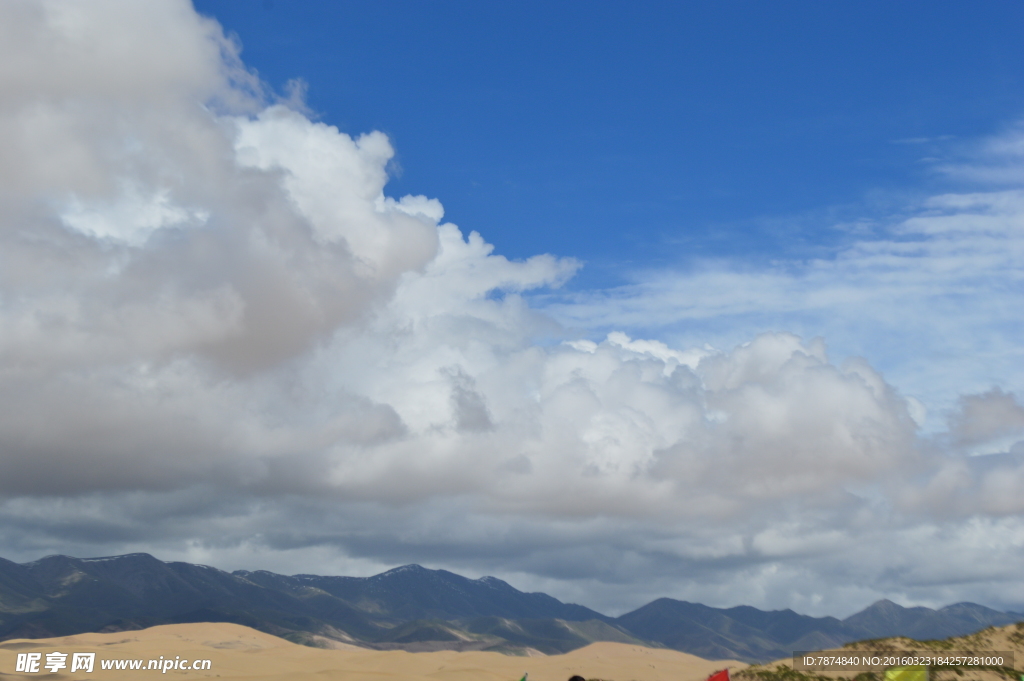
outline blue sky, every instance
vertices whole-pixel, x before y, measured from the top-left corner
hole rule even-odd
[[[0,373],[0,556],[25,562],[52,553],[94,557],[137,551],[229,569],[367,576],[408,562],[506,581],[617,615],[658,597],[845,616],[880,598],[935,607],[963,600],[1019,611],[1024,607],[1024,404],[1024,49],[1018,36],[1024,13],[1019,3],[557,3],[229,2],[176,0],[0,3]]]
[[[544,252],[579,257],[588,263],[575,286],[605,286],[636,268],[683,265],[694,256],[753,259],[827,254],[848,236],[830,228],[829,221],[893,210],[909,196],[936,192],[944,183],[933,171],[934,160],[955,157],[964,141],[995,133],[1024,112],[1024,47],[1018,37],[1024,9],[1014,2],[979,3],[795,2],[650,3],[282,2],[247,3],[203,0],[195,5],[239,36],[245,61],[279,91],[294,77],[308,82],[308,105],[322,120],[350,133],[381,129],[394,140],[399,168],[388,189],[442,198],[450,221],[481,233],[507,257],[521,258]]]

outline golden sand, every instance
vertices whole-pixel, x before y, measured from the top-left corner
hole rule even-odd
[[[0,679],[65,679],[128,680],[165,678],[174,680],[219,678],[228,681],[258,680],[262,681],[358,679],[373,681],[516,681],[529,671],[529,681],[566,681],[572,675],[616,681],[701,681],[714,671],[729,667],[733,672],[747,665],[733,661],[710,661],[681,652],[608,642],[595,643],[563,655],[516,657],[488,652],[451,652],[410,653],[402,651],[375,651],[353,647],[328,650],[305,647],[243,626],[223,623],[203,623],[159,626],[144,630],[114,633],[90,633],[58,638],[30,640],[22,639],[0,642]],[[69,669],[72,652],[96,652],[95,670],[91,673],[50,672],[43,668],[36,674],[15,673],[17,654],[31,652],[48,653],[55,651],[68,654]],[[155,659],[210,659],[213,665],[209,671],[101,670],[101,659]]]

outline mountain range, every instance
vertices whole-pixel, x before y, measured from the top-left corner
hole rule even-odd
[[[170,623],[219,621],[239,623],[304,644],[329,647],[339,642],[380,649],[431,650],[442,649],[561,653],[598,641],[614,641],[667,647],[709,658],[758,662],[789,656],[796,650],[819,650],[858,640],[895,636],[930,639],[969,634],[981,629],[1024,620],[1024,614],[997,611],[973,603],[960,603],[937,610],[921,607],[905,608],[884,599],[845,619],[800,615],[791,610],[764,611],[748,606],[720,609],[665,597],[614,619],[580,605],[566,604],[544,593],[524,593],[494,576],[472,580],[447,571],[407,565],[367,578],[307,575],[286,576],[265,571],[226,571],[182,562],[163,562],[145,553],[112,557],[81,559],[57,555],[22,564],[0,559],[0,640],[60,636],[83,632],[129,630]]]

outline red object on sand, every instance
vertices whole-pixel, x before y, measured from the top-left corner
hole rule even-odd
[[[728,669],[723,669],[725,670],[718,671],[712,674],[708,677],[707,681],[730,681]]]

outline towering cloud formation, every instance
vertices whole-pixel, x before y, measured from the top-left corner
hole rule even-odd
[[[437,199],[385,195],[391,143],[377,131],[354,138],[271,99],[255,75],[240,62],[238,46],[183,0],[97,2],[44,1],[0,3],[0,503],[0,550],[10,558],[30,558],[41,552],[92,554],[135,549],[229,565],[326,572],[412,560],[523,576],[595,606],[639,605],[645,596],[669,593],[729,603],[851,609],[879,593],[945,600],[952,592],[925,586],[960,580],[963,597],[995,598],[976,582],[1014,578],[958,560],[948,569],[904,565],[875,547],[898,540],[924,557],[962,546],[979,533],[1020,552],[1020,443],[1024,409],[1005,391],[965,397],[947,432],[925,440],[913,418],[921,406],[905,399],[862,359],[831,363],[824,342],[778,332],[758,336],[731,350],[679,349],[615,331],[599,342],[568,337],[553,319],[531,308],[522,293],[563,284],[579,263],[543,254],[517,263],[495,254],[481,236],[445,222]],[[605,583],[604,596],[571,590],[588,579]],[[968,455],[995,452],[983,465]]]

